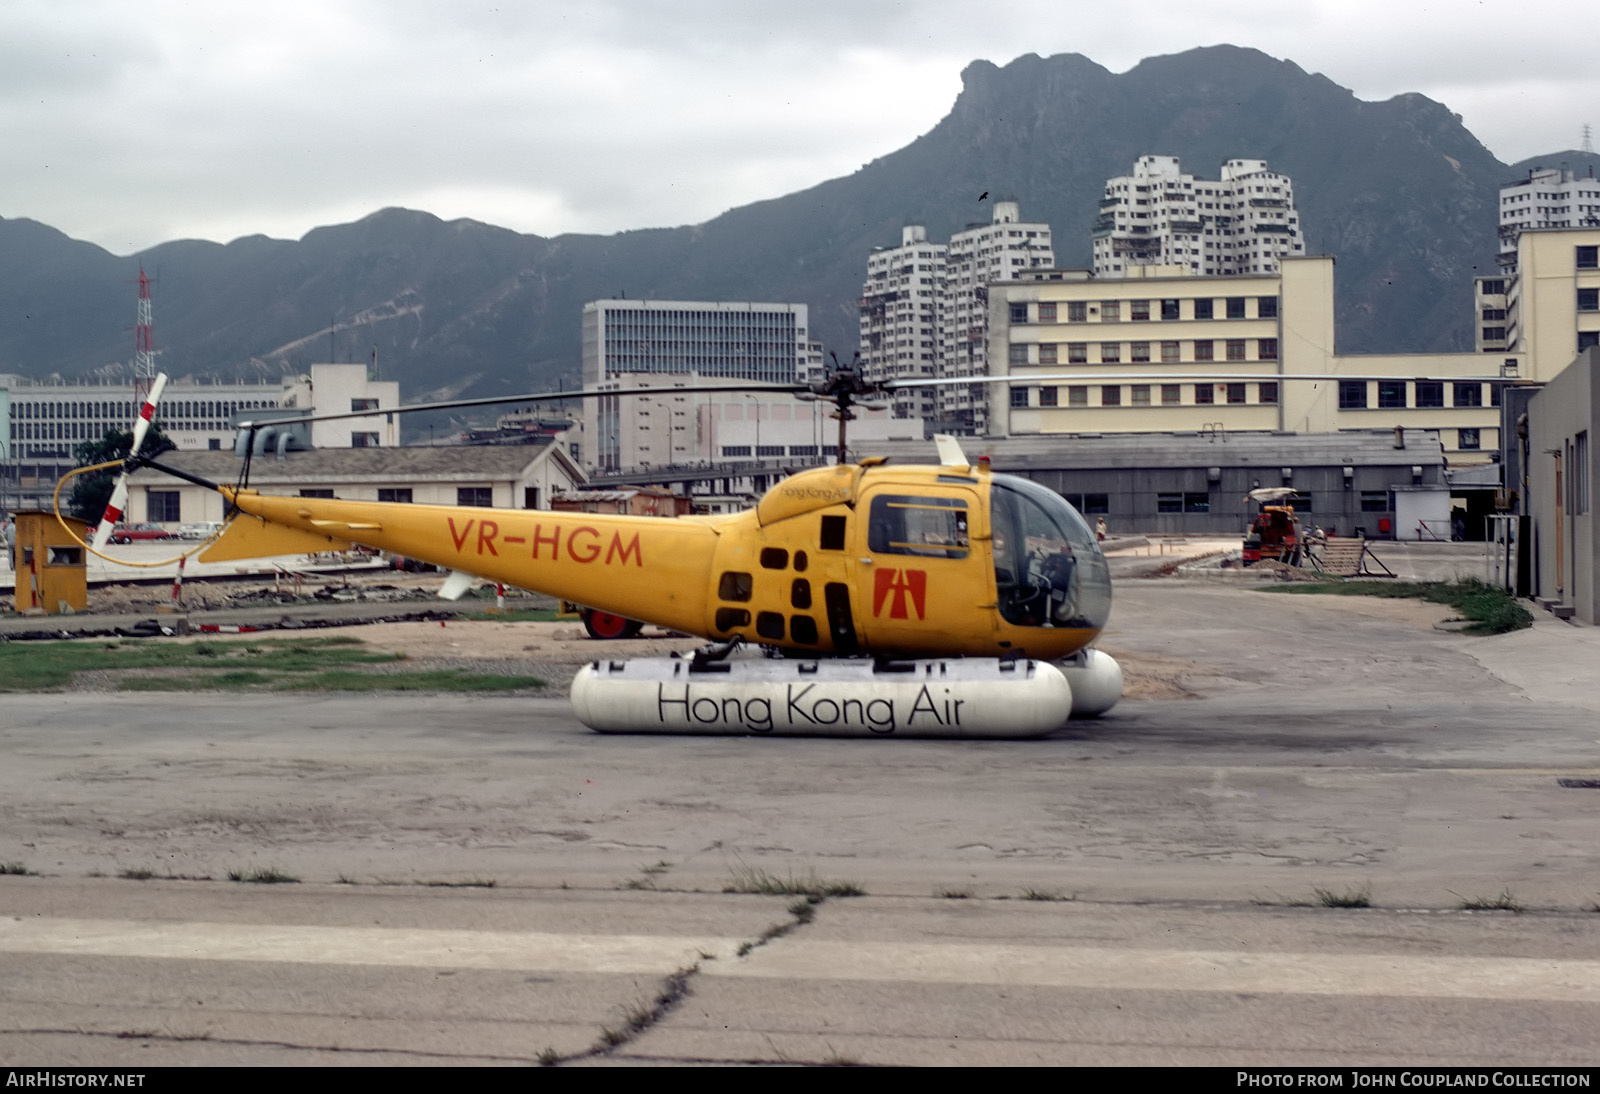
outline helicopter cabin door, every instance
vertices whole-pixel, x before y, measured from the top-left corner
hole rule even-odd
[[[933,657],[949,651],[952,635],[971,636],[975,630],[992,631],[991,613],[983,607],[987,589],[987,561],[973,554],[972,537],[979,507],[978,494],[972,488],[942,483],[883,484],[870,490],[857,511],[868,519],[858,519],[855,586],[859,593],[855,622],[866,649],[920,650]]]

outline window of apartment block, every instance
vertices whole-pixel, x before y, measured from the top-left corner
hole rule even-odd
[[[1278,404],[1278,382],[1260,382],[1258,386],[1258,402],[1262,404]]]
[[[1101,315],[1102,321],[1120,321],[1120,301],[1103,301],[1101,304]]]
[[[1465,450],[1475,450],[1479,448],[1480,434],[1478,428],[1464,428],[1458,430],[1458,448]]]
[[[1226,344],[1226,359],[1230,361],[1245,361],[1245,339],[1227,339]]]
[[[1161,360],[1165,363],[1175,363],[1181,360],[1180,342],[1176,341],[1162,341],[1161,346]]]
[[[1241,297],[1226,298],[1226,317],[1229,319],[1241,319],[1245,318],[1245,298]]]
[[[1258,318],[1275,318],[1278,314],[1278,298],[1270,296],[1258,297]]]
[[[1459,383],[1453,383],[1453,405],[1457,407],[1478,407],[1482,405],[1482,389],[1480,383]]]
[[[1360,496],[1360,507],[1362,512],[1386,512],[1389,508],[1389,496],[1387,491],[1361,491]]]
[[[1087,343],[1077,342],[1075,343],[1068,343],[1068,363],[1081,364],[1087,362]]]
[[[1586,349],[1593,347],[1600,344],[1600,332],[1592,331],[1579,331],[1578,336],[1577,349],[1580,353]]]
[[[1207,298],[1202,299],[1196,299],[1194,302],[1194,318],[1198,320],[1203,319],[1208,320],[1214,318],[1214,300]]]
[[[1120,343],[1112,342],[1101,343],[1101,361],[1104,363],[1120,363]]]
[[[1403,381],[1378,381],[1378,407],[1384,409],[1400,409],[1407,407],[1407,384]]]
[[[1135,363],[1148,363],[1150,360],[1150,342],[1132,342],[1130,348],[1130,360]]]
[[[1258,360],[1278,360],[1278,340],[1274,338],[1261,338],[1258,344]]]
[[[1415,386],[1415,405],[1419,408],[1442,408],[1444,404],[1443,382],[1434,381],[1418,381]]]
[[[1577,306],[1579,311],[1590,312],[1600,310],[1600,289],[1592,288],[1579,288],[1577,292]]]
[[[1183,513],[1183,503],[1184,495],[1180,493],[1158,493],[1157,506],[1158,513]]]
[[[379,409],[379,401],[375,398],[352,398],[350,408],[352,412],[375,410]]]
[[[492,488],[488,487],[458,487],[457,492],[457,506],[492,507],[493,503]]]
[[[380,447],[380,438],[378,432],[356,432],[351,434],[351,447],[358,448]]]
[[[1087,307],[1085,302],[1069,302],[1067,306],[1067,317],[1069,322],[1082,322],[1086,321],[1086,315]]]
[[[1053,302],[1042,302],[1037,305],[1039,323],[1053,323],[1057,321],[1057,305]]]
[[[1130,386],[1130,404],[1136,406],[1151,406],[1150,386],[1146,384],[1140,384]]]
[[[1026,304],[1011,303],[1009,311],[1010,317],[1010,321],[1015,324],[1024,324],[1028,322],[1028,309]]]
[[[1039,364],[1048,364],[1052,365],[1058,363],[1057,355],[1058,349],[1056,344],[1052,343],[1042,343],[1039,347]]]
[[[1148,300],[1135,300],[1130,302],[1130,319],[1134,321],[1147,321],[1150,317],[1150,304]]]
[[[1497,408],[1501,406],[1502,385],[1496,384],[1489,384],[1489,406]]]
[[[1497,295],[1504,295],[1505,291],[1504,281],[1499,279],[1488,279],[1482,282],[1482,294],[1486,296]]]
[[[1116,406],[1121,405],[1121,389],[1119,385],[1106,385],[1101,388],[1102,396],[1102,406]]]
[[[1027,344],[1011,344],[1008,348],[1008,361],[1010,365],[1027,365],[1029,361],[1029,350]]]
[[[1211,361],[1214,359],[1213,354],[1213,342],[1210,340],[1196,340],[1194,343],[1194,359],[1197,361]]]
[[[298,496],[306,498],[317,498],[330,499],[334,498],[334,491],[330,488],[303,488],[298,491]]]
[[[1229,404],[1246,404],[1246,384],[1241,382],[1231,382],[1226,385],[1226,399]]]
[[[1368,385],[1366,381],[1339,381],[1339,409],[1355,409],[1366,408],[1368,404]]]
[[[1208,513],[1210,509],[1210,498],[1208,493],[1198,492],[1185,492],[1183,496],[1183,511],[1190,513]]]
[[[1181,405],[1181,385],[1175,384],[1163,384],[1161,390],[1161,397],[1162,405]]]
[[[1481,319],[1486,322],[1503,322],[1506,318],[1506,309],[1500,308],[1485,308],[1481,310]],[[1581,306],[1581,291],[1580,289],[1580,308]]]
[[[1068,387],[1068,405],[1072,407],[1084,407],[1088,405],[1087,386],[1083,385],[1074,385]]]
[[[1214,404],[1214,387],[1209,383],[1196,383],[1194,390],[1194,400],[1197,405]]]
[[[1506,328],[1503,326],[1486,326],[1482,328],[1482,339],[1485,341],[1504,341],[1506,338]]]
[[[1600,268],[1600,246],[1589,245],[1576,247],[1576,265],[1578,269],[1593,269]]]
[[[1019,386],[1010,388],[1010,405],[1014,408],[1027,408],[1029,405],[1029,397],[1027,388]]]
[[[1056,407],[1058,404],[1058,387],[1040,387],[1040,407]]]

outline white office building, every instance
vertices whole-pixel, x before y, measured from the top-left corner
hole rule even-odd
[[[1523,230],[1531,229],[1600,227],[1600,181],[1591,173],[1579,178],[1568,168],[1531,169],[1528,177],[1501,187],[1499,206],[1499,265],[1503,274],[1515,274],[1518,269],[1518,241]]]
[[[0,374],[0,421],[4,422],[3,442],[0,446],[0,508],[22,508],[47,503],[58,480],[75,465],[74,450],[82,442],[101,439],[108,430],[131,430],[139,409],[132,384],[33,379]],[[298,414],[390,409],[399,405],[399,383],[370,381],[365,365],[313,365],[307,373],[263,383],[206,383],[183,377],[168,382],[154,420],[180,450],[233,450],[235,421]],[[399,428],[392,416],[375,416],[312,425],[311,440],[316,447],[385,447],[399,444]]]
[[[1305,255],[1304,237],[1289,177],[1268,170],[1265,160],[1231,159],[1222,164],[1219,180],[1205,180],[1183,173],[1176,156],[1146,155],[1139,158],[1130,175],[1108,179],[1093,232],[1093,268],[1097,278],[1127,276],[1139,267],[1165,267],[1192,274],[1227,276],[1277,273],[1282,258]]]

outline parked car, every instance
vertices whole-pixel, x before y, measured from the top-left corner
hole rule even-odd
[[[124,544],[139,541],[167,541],[176,537],[161,525],[152,523],[117,524],[110,537],[112,543]]]
[[[179,525],[177,532],[178,538],[186,540],[207,540],[221,528],[220,522],[192,522]]]

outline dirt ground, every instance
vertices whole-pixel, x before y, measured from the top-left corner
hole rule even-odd
[[[704,641],[648,626],[637,638],[613,641],[591,640],[577,621],[537,622],[465,620],[392,622],[339,627],[334,633],[362,641],[375,649],[402,654],[420,667],[477,667],[486,672],[528,672],[548,678],[551,690],[564,690],[578,666],[594,660],[666,656],[693,650]],[[431,601],[442,575],[384,572],[310,579],[298,588],[285,583],[189,581],[183,588],[183,603],[190,609],[253,606],[308,598],[329,600]],[[1218,673],[1198,662],[1118,648],[1113,641],[1101,644],[1123,667],[1126,699],[1191,699],[1204,691],[1205,681]],[[1418,600],[1315,596],[1314,600],[1337,615],[1410,624],[1424,631],[1453,616],[1448,608]],[[108,585],[91,590],[90,612],[153,612],[170,604],[171,592],[168,586]],[[513,591],[507,599],[507,609],[554,607],[549,598]],[[213,635],[208,640],[261,641],[263,634],[235,636]],[[1272,595],[1241,587],[1240,597]]]

